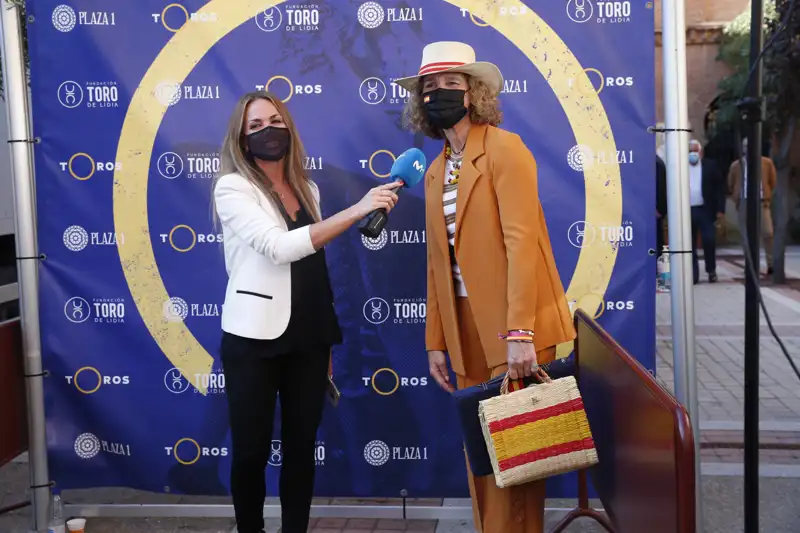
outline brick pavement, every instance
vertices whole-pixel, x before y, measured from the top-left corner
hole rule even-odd
[[[695,331],[699,410],[701,422],[735,422],[743,420],[744,379],[744,286],[736,279],[742,277],[742,267],[726,259],[736,258],[735,251],[722,251],[718,266],[719,283],[710,284],[703,281],[695,287]],[[800,423],[800,381],[794,373],[768,328],[762,311],[761,317],[760,362],[760,421],[785,424]],[[800,291],[787,287],[762,287],[762,296],[774,326],[796,364],[800,367]],[[670,296],[666,294],[658,294],[656,307],[657,323],[657,377],[670,391],[674,391]],[[787,257],[787,275],[794,276],[800,273],[800,254],[793,250]]]

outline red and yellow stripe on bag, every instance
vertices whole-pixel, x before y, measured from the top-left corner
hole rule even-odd
[[[563,459],[569,454],[584,454],[588,451],[594,452],[594,444],[584,410],[582,399],[578,397],[555,405],[545,405],[536,410],[513,415],[500,420],[491,421],[487,426],[492,439],[500,473],[535,462],[558,458]]]

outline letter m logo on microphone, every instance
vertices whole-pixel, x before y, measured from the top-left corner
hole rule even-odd
[[[415,170],[420,171],[420,172],[424,170],[424,166],[419,162],[421,161],[414,161],[413,166]]]

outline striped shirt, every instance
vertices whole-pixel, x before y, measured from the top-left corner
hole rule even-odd
[[[458,188],[458,183],[448,183],[450,177],[457,174],[460,167],[460,159],[447,158],[446,163],[443,198],[443,206],[449,246],[454,248],[456,223],[456,207]],[[459,297],[467,297],[466,289],[460,269],[455,259],[454,254],[451,254],[452,264],[452,270],[455,294]]]

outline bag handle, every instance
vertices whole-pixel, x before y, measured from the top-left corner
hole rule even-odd
[[[539,366],[536,371],[533,375],[534,378],[538,378],[539,383],[548,383],[553,381],[546,372],[543,367]],[[510,383],[511,379],[508,372],[506,372],[501,387],[500,394],[503,395],[508,394],[508,390]],[[522,381],[521,379],[516,381]]]

